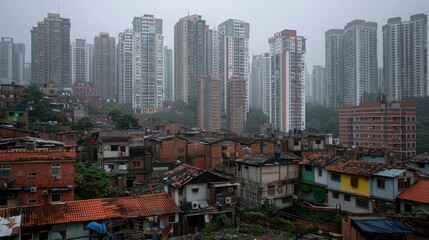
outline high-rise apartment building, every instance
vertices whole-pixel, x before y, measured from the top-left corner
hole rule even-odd
[[[410,157],[416,155],[416,104],[412,102],[394,102],[382,100],[381,102],[370,102],[362,103],[356,106],[339,107],[339,132],[340,144],[344,146],[386,147],[391,150],[401,153],[404,158]]]
[[[118,97],[119,103],[124,104],[132,104],[133,98],[133,64],[134,58],[133,35],[133,29],[127,29],[118,34],[117,53],[117,71],[118,93]]]
[[[164,66],[164,79],[163,94],[164,101],[167,101],[172,102],[174,98],[173,93],[173,50],[168,48],[166,45],[164,48],[164,58],[163,56],[164,63],[163,68]]]
[[[116,50],[115,39],[114,37],[110,37],[108,33],[102,32],[97,36],[95,36],[94,41],[94,66],[94,84],[95,88],[99,91],[98,94],[102,100],[109,101],[117,101],[117,93],[116,70]]]
[[[164,72],[163,61],[164,51],[162,29],[162,19],[155,18],[153,15],[146,14],[142,17],[135,17],[133,21],[134,42],[133,79],[133,100],[132,105],[135,112],[140,113],[147,113],[159,111],[162,107],[163,99],[163,76]]]
[[[247,81],[245,77],[232,77],[227,84],[228,91],[227,92],[228,96],[227,97],[227,113],[228,111],[227,120],[227,124],[230,131],[234,133],[239,134],[243,131],[246,123],[248,107],[247,102]]]
[[[213,76],[217,78],[219,75],[219,34],[218,30],[214,28],[210,30],[209,26],[206,26],[206,32],[205,41],[206,39],[205,48],[205,74]]]
[[[249,80],[249,73],[248,69],[249,65],[249,23],[239,20],[233,19],[229,19],[218,26],[219,42],[219,78],[221,81],[221,109],[225,112],[227,101],[227,84],[233,77],[244,78],[246,81],[246,88]]]
[[[249,84],[249,106],[252,108],[260,109],[268,116],[270,112],[270,95],[271,88],[270,62],[270,58],[269,53],[266,53],[258,55],[253,55],[252,63],[252,67],[251,78]]]
[[[326,106],[333,109],[337,109],[337,107],[343,103],[342,99],[343,95],[342,86],[343,82],[342,77],[343,70],[342,65],[342,38],[343,30],[339,29],[332,29],[325,32],[325,60],[326,82],[326,89],[327,93],[326,98]]]
[[[307,66],[306,64],[305,66],[305,103],[308,103],[313,104],[313,92],[314,88],[313,85],[313,81],[312,72],[309,73]]]
[[[25,45],[21,43],[14,43],[12,38],[6,37],[2,37],[0,43],[0,83],[11,83],[13,82],[17,84],[23,84],[24,82],[25,53]]]
[[[382,27],[383,37],[383,64],[384,86],[384,91],[388,99],[395,100],[400,100],[404,97],[422,97],[428,95],[428,76],[427,72],[428,68],[427,45],[427,14],[417,14],[410,17],[410,21],[401,21],[401,17],[391,18],[388,20],[387,24]]]
[[[275,33],[273,37],[269,38],[269,49],[271,60],[271,99],[270,122],[277,131],[288,132],[291,130],[301,130],[305,129],[305,65],[306,39],[302,36],[298,36],[295,30],[286,29],[280,32]]]
[[[48,17],[38,23],[37,27],[33,27],[31,31],[31,43],[32,83],[41,86],[51,83],[57,87],[67,87],[71,86],[71,62],[70,39],[70,20],[65,18],[61,18],[59,14],[48,13]]]
[[[220,119],[220,104],[219,100],[220,94],[220,80],[210,75],[199,78],[197,85],[197,106],[198,128],[202,130],[207,131],[219,132],[221,128]]]
[[[325,68],[322,66],[318,65],[314,65],[313,67],[312,74],[312,87],[313,95],[312,93],[313,99],[313,104],[317,104],[323,106],[327,106],[327,97],[326,99],[327,93],[327,89],[325,77]]]
[[[188,103],[189,98],[196,98],[196,89],[197,80],[205,74],[205,34],[206,24],[201,15],[195,15],[186,16],[180,19],[174,26],[174,100],[182,100],[186,103]]]
[[[72,67],[72,84],[79,83],[87,83],[92,82],[92,58],[93,54],[92,53],[93,49],[92,44],[87,43],[85,39],[76,39],[71,45],[71,53],[72,61],[71,59]]]

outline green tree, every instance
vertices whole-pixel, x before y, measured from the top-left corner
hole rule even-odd
[[[125,129],[129,129],[140,128],[141,127],[139,123],[138,119],[133,116],[129,114],[123,114],[125,115],[120,115],[114,118],[114,124],[116,129],[121,129],[121,130]]]
[[[306,131],[322,133],[332,132],[336,136],[338,136],[338,112],[329,108],[318,105],[306,104]]]
[[[72,129],[72,130],[77,131],[87,131],[93,128],[94,126],[94,125],[91,120],[91,119],[87,117],[84,117],[75,122],[71,125]]]
[[[109,186],[109,182],[111,178],[111,175],[97,167],[93,166],[87,166],[80,162],[76,162],[75,167],[75,198],[79,200],[84,199],[88,199],[110,197],[117,197],[122,195],[120,191],[115,187]]]
[[[269,120],[268,116],[261,110],[260,109],[250,108],[248,113],[247,114],[247,118],[246,125],[244,131],[244,132],[249,133],[259,133],[260,128],[260,124],[261,125],[265,123]]]

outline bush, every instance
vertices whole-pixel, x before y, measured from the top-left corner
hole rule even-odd
[[[267,229],[266,229],[263,227],[257,224],[253,225],[252,225],[251,229],[251,233],[252,235],[259,236],[267,233]]]

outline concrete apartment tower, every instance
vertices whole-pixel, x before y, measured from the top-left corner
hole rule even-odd
[[[318,65],[314,65],[313,67],[312,74],[313,94],[313,104],[321,105],[326,107],[327,102],[326,99],[327,93],[327,89],[325,77],[325,68],[322,66]]]
[[[174,98],[173,93],[173,50],[169,48],[166,46],[164,46],[164,55],[163,59],[164,63],[163,68],[164,66],[164,81],[163,94],[164,101],[167,101],[172,102]]]
[[[72,84],[79,83],[88,83],[92,82],[92,74],[93,74],[92,70],[93,45],[88,43],[87,43],[85,39],[77,39],[71,44],[72,70]]]
[[[305,65],[306,39],[302,36],[298,36],[295,30],[286,29],[280,32],[275,33],[273,37],[269,38],[269,50],[271,58],[271,99],[270,122],[277,131],[286,132],[305,129]]]
[[[59,14],[48,13],[48,17],[38,23],[37,27],[33,27],[31,31],[31,57],[32,83],[41,86],[51,83],[56,87],[71,87],[71,62],[70,39],[70,20],[65,18],[61,18]]]
[[[404,97],[422,97],[428,95],[428,76],[427,72],[428,68],[427,49],[427,14],[417,14],[410,17],[410,21],[401,21],[401,17],[391,18],[388,20],[387,24],[382,27],[383,37],[383,72],[384,92],[387,98],[391,100],[400,100]]]
[[[133,29],[127,29],[118,34],[117,53],[117,71],[118,93],[118,97],[119,103],[124,104],[132,104],[133,98],[133,70],[134,52],[133,33]]]
[[[244,77],[232,77],[228,82],[227,87],[228,89],[227,94],[227,113],[228,111],[227,120],[227,126],[230,131],[234,133],[239,134],[243,131],[246,123],[247,117],[248,106],[247,101],[247,79]]]
[[[14,82],[14,83],[22,85],[24,82],[25,56],[25,45],[21,43],[14,43],[12,38],[6,37],[2,37],[0,43],[0,83],[10,83]]]
[[[207,131],[219,132],[221,128],[220,121],[220,104],[219,100],[220,94],[220,80],[210,75],[204,76],[198,80],[197,85],[197,95],[198,93],[197,102],[197,106],[198,128],[202,130]]]
[[[161,110],[163,101],[163,81],[164,69],[163,62],[164,50],[162,30],[162,19],[155,18],[154,15],[145,14],[143,17],[135,17],[133,21],[134,42],[133,79],[133,100],[132,107],[136,113],[153,113]]]
[[[94,41],[94,86],[98,91],[98,95],[101,97],[102,101],[117,101],[117,93],[116,70],[116,53],[115,38],[109,36],[109,34],[105,32],[101,32],[98,36],[95,36]]]
[[[196,98],[197,94],[197,80],[205,74],[205,34],[206,22],[203,20],[201,15],[195,15],[186,16],[180,19],[174,26],[174,100],[181,100],[188,104],[189,98]]]
[[[326,82],[326,89],[327,93],[326,98],[326,106],[330,108],[335,109],[342,103],[342,98],[343,94],[342,87],[343,82],[342,75],[342,64],[343,66],[342,57],[342,38],[343,30],[339,29],[332,29],[325,32],[325,60]]]
[[[252,64],[251,69],[252,67],[251,77],[249,83],[249,104],[250,108],[260,109],[268,116],[270,111],[270,107],[271,101],[270,102],[271,90],[270,59],[271,61],[269,53],[265,53],[258,55],[253,55]]]
[[[214,28],[210,30],[209,26],[206,26],[206,34],[205,41],[206,39],[205,50],[205,74],[213,76],[217,78],[219,77],[219,34],[218,30]]]
[[[244,78],[246,81],[246,88],[248,87],[249,73],[249,23],[239,20],[233,19],[229,19],[218,25],[219,43],[219,78],[221,81],[221,108],[224,113],[227,107],[227,89],[228,81],[235,77],[238,78]]]

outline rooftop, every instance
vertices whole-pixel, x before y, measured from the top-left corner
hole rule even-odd
[[[364,176],[370,176],[377,172],[378,172],[387,168],[388,168],[387,165],[378,163],[368,162],[360,160],[349,160],[342,162],[338,162],[332,165],[326,167],[327,170],[332,171],[349,174]]]
[[[408,161],[414,162],[427,163],[429,163],[429,153],[425,152],[425,153],[420,154],[416,156],[415,156]]]
[[[425,204],[429,204],[429,179],[420,179],[412,185],[399,194],[397,198],[410,201],[417,202]]]
[[[174,187],[181,187],[193,179],[202,174],[205,172],[204,170],[197,168],[187,164],[183,164],[169,171],[163,176],[163,180],[164,180],[166,184],[171,185]]]
[[[243,164],[258,166],[265,165],[282,164],[286,164],[290,163],[297,162],[302,159],[300,157],[294,154],[289,152],[284,152],[286,153],[281,153],[279,157],[276,157],[274,153],[272,154],[249,155],[242,159],[237,159],[236,161]]]
[[[315,154],[299,162],[299,164],[306,165],[310,165],[320,167],[326,167],[334,164],[341,161],[345,161],[345,159],[340,156],[335,155],[319,154]]]

